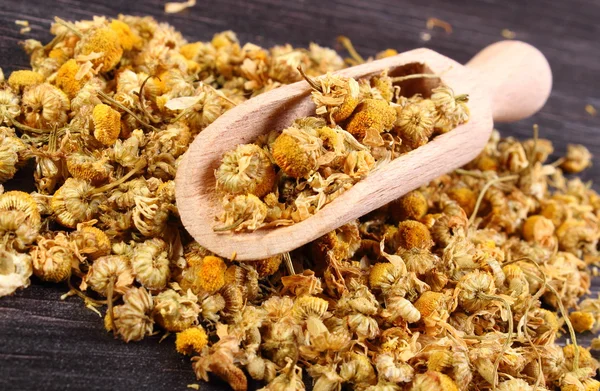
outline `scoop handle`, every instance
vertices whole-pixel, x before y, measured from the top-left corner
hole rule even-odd
[[[548,62],[542,53],[534,47],[524,42],[512,40],[507,40],[495,43],[486,47],[470,60],[466,66],[479,72],[479,82],[482,87],[487,90],[491,97],[493,120],[499,122],[513,122],[530,116],[537,112],[545,103],[549,97],[552,85],[552,73]]]

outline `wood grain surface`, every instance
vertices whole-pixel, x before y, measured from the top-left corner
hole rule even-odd
[[[335,48],[335,36],[343,34],[351,38],[360,53],[367,56],[389,47],[404,51],[425,46],[464,64],[483,47],[502,39],[501,30],[514,30],[517,39],[530,43],[541,50],[549,60],[554,76],[553,91],[547,104],[535,117],[512,124],[497,126],[504,136],[530,137],[533,123],[540,124],[541,136],[553,140],[557,154],[564,153],[567,143],[585,143],[596,156],[600,156],[600,117],[587,114],[584,108],[588,103],[600,110],[600,45],[597,40],[600,35],[600,2],[592,0],[548,1],[541,0],[427,1],[370,0],[324,1],[228,0],[198,1],[196,7],[175,15],[164,15],[163,10],[164,1],[81,0],[27,1],[1,0],[0,5],[0,66],[7,75],[13,70],[27,68],[27,57],[18,46],[19,41],[30,37],[48,42],[50,36],[47,31],[54,15],[73,20],[100,15],[115,16],[119,13],[153,16],[176,27],[190,40],[209,40],[215,32],[230,29],[236,31],[241,41],[267,46],[288,42],[296,46],[306,46],[312,41]],[[159,343],[159,335],[137,343],[124,344],[104,332],[101,319],[74,297],[60,302],[60,295],[67,291],[67,286],[44,284],[34,279],[31,287],[11,297],[0,299],[0,390],[78,390],[135,389],[164,390],[183,390],[195,380],[189,361],[174,352],[172,336]],[[428,17],[437,17],[453,25],[452,35],[440,29],[427,31],[425,24]],[[584,179],[600,181],[600,163],[583,173]],[[15,19],[29,20],[32,29],[30,33],[21,36]],[[216,381],[200,385],[202,390],[225,390],[222,383]],[[431,40],[425,43],[420,36],[424,32],[431,34]],[[7,183],[7,188],[19,188],[23,183]],[[594,281],[594,295],[598,290],[600,282]]]

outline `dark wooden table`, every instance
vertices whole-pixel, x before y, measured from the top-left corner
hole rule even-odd
[[[28,66],[27,56],[18,47],[18,42],[28,37],[48,42],[50,21],[56,15],[64,19],[85,19],[97,15],[115,16],[119,13],[152,16],[179,29],[188,40],[209,40],[215,32],[231,29],[237,32],[240,40],[266,46],[288,42],[296,46],[305,46],[314,41],[325,46],[335,46],[335,36],[343,34],[351,38],[359,52],[366,56],[389,47],[402,51],[425,46],[464,63],[479,50],[489,44],[502,39],[501,30],[508,29],[515,31],[517,38],[535,45],[547,56],[554,74],[553,92],[545,108],[533,118],[513,124],[498,124],[503,135],[531,137],[533,123],[540,124],[541,136],[554,140],[557,153],[563,153],[568,142],[586,144],[595,155],[600,156],[600,116],[593,117],[583,109],[587,103],[600,109],[600,23],[600,2],[594,0],[546,1],[542,0],[430,1],[398,1],[394,0],[346,1],[301,0],[295,1],[259,0],[199,0],[196,6],[179,14],[167,15],[163,12],[164,1],[80,0],[42,0],[26,1],[4,0],[0,2],[0,65],[6,74]],[[0,390],[50,389],[117,389],[182,390],[195,380],[189,361],[174,352],[172,337],[159,344],[157,336],[141,342],[126,344],[113,338],[103,330],[101,319],[75,298],[60,302],[60,295],[67,291],[66,286],[43,284],[34,279],[31,287],[12,296],[0,299]],[[442,30],[427,31],[425,24],[429,16],[445,20],[453,26],[453,33],[448,35]],[[26,35],[19,34],[20,27],[14,24],[15,19],[27,19],[33,29]],[[582,175],[586,179],[597,179],[600,175],[600,163]],[[221,382],[200,385],[203,390],[226,389]],[[431,40],[425,43],[420,37],[421,32],[430,32]]]

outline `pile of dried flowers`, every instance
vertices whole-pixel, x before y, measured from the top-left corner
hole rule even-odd
[[[272,131],[252,144],[241,144],[224,155],[221,165],[215,172],[216,190],[220,193],[224,211],[220,217],[221,225],[216,231],[237,231],[288,225],[307,219],[367,175],[373,169],[427,143],[434,134],[445,133],[470,119],[466,95],[454,96],[452,89],[443,85],[433,89],[429,99],[418,93],[409,98],[400,95],[402,89],[394,84],[407,77],[390,78],[385,70],[381,75],[359,81],[329,74],[317,80],[306,77],[313,90],[312,99],[316,107],[316,115],[297,119],[286,129]]]
[[[588,349],[577,345],[575,331],[600,331],[600,299],[579,300],[589,289],[591,276],[587,266],[598,262],[600,196],[578,178],[566,179],[562,171],[577,173],[589,166],[591,156],[583,146],[570,146],[566,156],[550,165],[546,161],[553,150],[551,143],[538,137],[522,142],[494,134],[477,160],[293,252],[255,262],[238,262],[216,257],[190,239],[181,226],[174,201],[173,177],[183,153],[195,135],[233,105],[280,85],[301,80],[300,65],[309,77],[341,69],[345,62],[333,51],[314,44],[305,50],[281,45],[267,50],[249,43],[241,47],[232,31],[215,35],[211,42],[187,43],[177,31],[148,17],[121,16],[113,21],[101,17],[74,23],[58,20],[50,30],[56,37],[46,45],[32,39],[25,42],[33,69],[13,72],[0,86],[0,181],[8,181],[26,162],[35,161],[35,192],[7,191],[0,195],[0,297],[27,286],[32,273],[44,281],[67,282],[71,290],[64,296],[79,295],[90,308],[103,310],[106,329],[128,342],[162,331],[176,333],[176,351],[190,355],[197,377],[208,380],[210,373],[226,380],[234,390],[247,390],[247,376],[264,382],[266,390],[303,390],[303,374],[312,377],[315,390],[460,390],[599,390],[600,384],[594,377],[599,365]],[[562,348],[555,340],[564,331],[571,341]]]

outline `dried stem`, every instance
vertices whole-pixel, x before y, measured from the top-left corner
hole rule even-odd
[[[146,84],[150,78],[157,78],[160,82],[161,80],[159,77],[154,75],[150,75],[145,79],[140,87],[140,90],[138,96],[140,100],[140,104],[142,112],[149,118],[151,122],[155,124],[159,124],[162,120],[157,119],[151,114],[147,111],[145,104],[144,92],[144,88]]]
[[[99,300],[91,298],[73,286],[70,280],[68,278],[67,282],[71,292],[75,294],[85,301],[91,303],[95,305],[100,306],[108,304],[107,300]]]
[[[9,117],[13,126],[14,126],[21,130],[32,133],[37,134],[45,135],[51,132],[51,130],[41,129],[34,128],[23,124],[11,117]]]
[[[529,261],[533,263],[538,269],[543,278],[544,283],[540,287],[534,296],[531,297],[525,310],[522,318],[522,322],[520,321],[517,329],[522,328],[526,339],[532,349],[536,355],[538,365],[540,373],[538,375],[534,387],[534,391],[536,390],[543,378],[542,364],[542,358],[536,346],[533,342],[526,328],[527,327],[529,312],[533,304],[545,293],[546,283],[546,277],[541,268],[536,262],[528,258],[521,258],[516,260],[507,262],[503,265],[508,265],[516,262],[523,261]]]
[[[65,27],[69,30],[75,35],[80,38],[84,37],[83,36],[82,32],[73,24],[60,18],[55,16],[54,21],[55,19],[55,22]]]
[[[109,190],[121,184],[127,180],[132,176],[142,170],[147,164],[146,158],[141,158],[133,169],[129,171],[129,172],[119,179],[104,186],[92,190],[87,194],[96,194],[104,192]]]
[[[223,232],[231,230],[233,230],[239,226],[244,222],[246,217],[244,216],[229,225],[218,227],[214,227],[213,230],[215,232]]]
[[[479,195],[475,206],[471,216],[469,220],[471,226],[474,222],[480,207],[485,194],[490,187],[497,183],[519,179],[518,175],[510,175],[504,177],[496,178],[491,180],[484,186]]]
[[[115,337],[117,336],[116,329],[116,327],[114,317],[113,299],[114,289],[115,277],[113,274],[110,278],[109,283],[107,287],[107,295],[108,307],[107,311],[110,317],[111,326]]]
[[[508,313],[508,330],[506,339],[502,347],[502,351],[496,358],[494,363],[494,367],[493,374],[494,382],[491,389],[495,391],[498,383],[498,370],[500,361],[503,356],[508,348],[511,342],[512,338],[514,325],[513,316],[512,310],[509,303],[503,298],[499,296],[480,294],[479,296],[484,299],[493,300],[497,300],[503,303]]]
[[[286,267],[288,270],[289,275],[296,275],[293,264],[291,260],[291,257],[289,252],[287,252],[283,254],[283,257]]]
[[[139,122],[143,125],[153,130],[158,132],[159,130],[152,125],[143,120],[129,109],[109,96],[105,93],[101,91],[98,91],[98,95],[107,102],[116,107],[126,112],[131,115]]]
[[[533,126],[533,147],[530,156],[528,157],[529,167],[533,166],[537,150],[538,141],[539,133],[539,127],[536,123]]]
[[[401,82],[406,80],[424,78],[437,78],[437,79],[441,78],[441,75],[427,73],[423,73],[419,74],[414,74],[403,76],[395,77],[390,80],[394,83],[396,83]]]
[[[297,70],[298,70],[301,75],[313,89],[317,91],[322,92],[322,87],[313,79],[307,75],[306,74],[301,66],[298,66]]]
[[[539,281],[556,296],[557,300],[557,304],[569,331],[570,336],[573,344],[575,348],[575,353],[573,361],[573,370],[579,369],[579,360],[580,358],[579,347],[577,343],[577,338],[574,329],[562,302],[562,298],[561,297],[554,287],[547,282],[545,274],[538,263],[534,260],[529,258],[522,258],[513,262],[522,261],[527,261],[533,263],[544,278],[540,278],[540,277],[534,274],[526,272],[524,273]]]
[[[345,36],[339,36],[338,35],[337,40],[348,52],[354,61],[358,64],[362,64],[366,62],[363,57],[358,54],[349,38]]]

